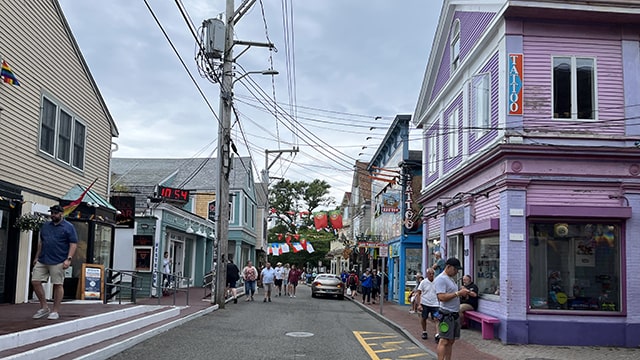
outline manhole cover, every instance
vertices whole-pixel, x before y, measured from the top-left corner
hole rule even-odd
[[[289,332],[285,334],[285,335],[293,337],[310,337],[315,335],[313,333],[305,332]]]

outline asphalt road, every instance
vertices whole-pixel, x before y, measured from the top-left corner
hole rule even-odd
[[[141,343],[111,358],[132,360],[139,359],[172,359],[176,360],[197,359],[397,359],[401,358],[422,359],[433,358],[403,336],[350,301],[330,298],[311,298],[309,286],[303,285],[298,288],[297,298],[273,297],[271,303],[264,303],[262,291],[255,297],[255,302],[247,302],[241,297],[237,304],[227,303],[225,308],[195,319]]]

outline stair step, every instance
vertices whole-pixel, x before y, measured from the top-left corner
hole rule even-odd
[[[0,358],[7,359],[31,359],[56,358],[120,336],[180,315],[180,308],[171,306],[142,305],[75,320],[1,336],[0,339],[0,348],[5,350],[0,352]]]

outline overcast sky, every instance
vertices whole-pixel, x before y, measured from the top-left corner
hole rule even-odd
[[[395,115],[414,113],[443,0],[311,0],[293,1],[258,0],[235,27],[235,39],[262,43],[273,42],[278,52],[259,47],[251,47],[237,59],[236,79],[244,73],[274,68],[280,74],[274,77],[251,73],[234,84],[235,105],[239,120],[232,116],[232,138],[241,156],[253,156],[253,163],[259,172],[265,168],[265,150],[287,150],[299,145],[300,151],[296,155],[284,154],[270,170],[270,176],[307,181],[322,179],[332,186],[331,195],[339,202],[345,192],[350,190],[355,160],[370,161]],[[225,9],[225,0],[180,0],[189,21],[185,21],[176,2],[167,0],[147,0],[150,10],[144,0],[59,0],[76,39],[120,132],[114,157],[183,158],[216,156],[219,103],[219,85],[201,77],[195,57],[196,41],[187,22],[192,23],[198,36],[203,20],[218,17]],[[236,44],[233,55],[238,56],[245,48]],[[413,141],[411,149],[420,149],[419,141]],[[236,0],[236,8],[243,2]]]

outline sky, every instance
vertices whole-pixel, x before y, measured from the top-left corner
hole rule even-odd
[[[270,179],[285,178],[292,181],[326,180],[331,186],[330,194],[338,204],[351,188],[355,160],[369,161],[379,146],[395,116],[399,114],[414,114],[443,0],[279,0],[258,0],[238,22],[234,30],[236,40],[275,44],[272,51],[265,47],[235,45],[234,113],[231,123],[232,140],[241,156],[251,156],[257,182],[267,160],[265,151],[298,149],[298,153],[284,153],[277,161],[272,153],[268,159]],[[216,18],[225,11],[226,0],[59,0],[68,23],[120,133],[117,139],[118,149],[112,156],[127,158],[173,158],[216,157],[220,85],[208,79],[214,78],[196,57],[197,43],[204,19]],[[412,135],[411,149],[421,150],[419,139]],[[255,73],[269,69],[277,70],[279,75],[269,76]],[[235,0],[235,9],[243,2]]]

